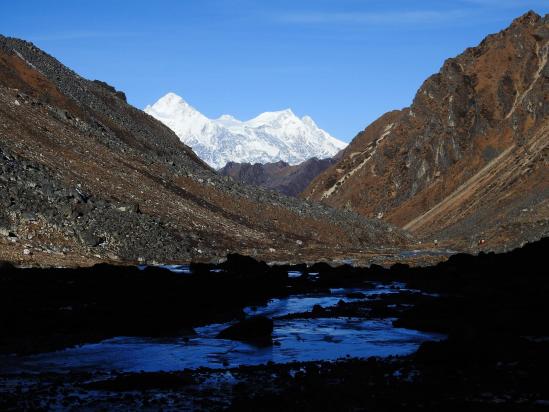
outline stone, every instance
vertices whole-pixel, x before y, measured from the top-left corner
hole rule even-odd
[[[225,329],[218,334],[216,338],[253,342],[260,344],[272,343],[272,334],[274,325],[272,320],[263,316],[254,316],[241,321]]]
[[[93,232],[88,230],[88,231],[81,232],[79,236],[81,241],[84,245],[91,247],[95,247],[101,244],[104,240],[104,239],[99,236],[95,235]]]

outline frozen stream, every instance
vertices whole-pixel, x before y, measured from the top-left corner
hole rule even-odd
[[[401,355],[413,353],[423,341],[442,339],[441,335],[393,327],[392,319],[323,318],[309,319],[275,320],[273,336],[274,346],[258,347],[247,343],[214,338],[217,334],[230,324],[214,324],[196,328],[197,335],[186,338],[155,338],[117,337],[100,342],[54,352],[19,357],[13,356],[0,356],[0,373],[37,372],[55,372],[73,370],[115,370],[128,372],[147,371],[169,371],[203,367],[218,368],[263,364],[268,362],[283,363],[294,361],[333,360],[345,357],[359,357]],[[377,284],[375,288],[363,289],[332,289],[330,293],[297,295],[271,300],[266,306],[246,308],[245,312],[250,315],[259,314],[274,318],[288,314],[309,311],[314,305],[331,306],[337,304],[339,300],[351,301],[382,293],[397,293],[404,290],[404,285],[396,283],[389,285]],[[351,292],[362,292],[366,297],[351,298],[346,296]]]

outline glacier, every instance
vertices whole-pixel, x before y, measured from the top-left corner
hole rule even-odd
[[[230,115],[223,115],[216,119],[210,119],[191,106],[181,97],[174,93],[168,93],[153,104],[146,107],[144,111],[163,123],[174,131],[181,141],[192,148],[199,157],[215,169],[220,169],[230,161],[241,163],[269,163],[281,161],[294,165],[314,157],[321,159],[332,157],[348,145],[337,139],[318,127],[310,116],[297,117],[290,109],[262,113],[251,120],[241,121]]]

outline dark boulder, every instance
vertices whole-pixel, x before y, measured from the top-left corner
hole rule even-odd
[[[317,262],[319,263],[314,263],[309,269],[309,273],[319,273],[321,274],[332,273],[336,270],[335,269],[325,262]]]
[[[269,266],[264,262],[260,262],[251,257],[237,254],[227,254],[227,260],[221,266],[222,268],[231,273],[260,275],[269,271]]]
[[[325,308],[324,308],[320,305],[319,304],[315,304],[312,309],[312,313],[316,315],[323,314],[325,313]]]
[[[261,316],[254,316],[239,322],[225,329],[218,334],[216,338],[244,341],[259,344],[272,344],[273,321],[267,317]]]

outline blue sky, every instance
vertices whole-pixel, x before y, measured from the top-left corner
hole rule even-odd
[[[210,118],[228,113],[245,120],[265,111],[291,107],[296,115],[311,115],[320,126],[346,142],[385,111],[408,106],[424,79],[438,70],[445,59],[454,56],[467,47],[477,45],[487,34],[496,32],[507,26],[514,18],[531,9],[541,14],[549,13],[549,0],[383,0],[280,0],[276,1],[224,0],[181,1],[99,0],[89,1],[1,0],[0,33],[29,40],[87,78],[103,80],[126,92],[130,103],[141,108],[172,90]]]

